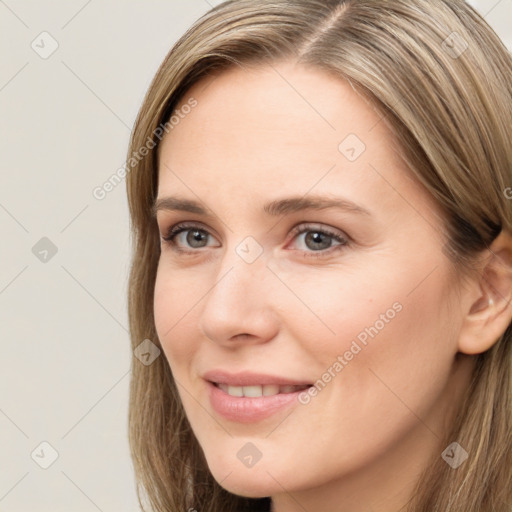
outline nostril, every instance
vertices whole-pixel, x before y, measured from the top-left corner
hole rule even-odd
[[[249,337],[250,339],[251,335],[247,333],[241,333],[243,334],[238,334],[233,336],[234,339],[240,339],[238,338],[244,339],[248,337]]]

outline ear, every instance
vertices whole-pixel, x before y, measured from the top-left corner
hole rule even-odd
[[[512,237],[509,233],[502,230],[486,252],[484,264],[479,276],[466,291],[470,306],[463,320],[459,337],[458,349],[461,353],[472,355],[482,353],[491,348],[505,331],[512,320]]]

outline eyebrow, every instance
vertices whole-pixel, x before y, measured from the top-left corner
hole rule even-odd
[[[330,208],[334,208],[353,213],[361,214],[370,217],[372,213],[363,207],[351,201],[344,198],[336,198],[316,195],[311,195],[307,197],[297,196],[274,200],[264,205],[263,210],[267,215],[276,216],[298,212],[304,210],[321,210]],[[209,216],[211,214],[199,202],[179,197],[168,196],[156,200],[152,208],[152,213],[154,217],[159,210],[174,211],[182,211]]]

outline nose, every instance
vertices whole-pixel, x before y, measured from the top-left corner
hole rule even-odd
[[[272,274],[266,267],[263,256],[252,263],[245,262],[232,250],[232,255],[226,255],[203,301],[203,307],[199,321],[199,329],[206,337],[221,345],[232,347],[238,344],[255,344],[267,342],[276,336],[279,328],[279,322],[275,309],[272,304],[272,299],[275,295],[270,288],[277,283],[272,281]]]

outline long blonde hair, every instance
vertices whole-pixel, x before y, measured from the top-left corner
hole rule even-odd
[[[474,256],[487,248],[502,229],[512,233],[512,208],[504,192],[512,182],[512,56],[481,16],[462,0],[229,0],[212,9],[194,24],[173,47],[158,70],[141,107],[130,141],[127,189],[131,219],[133,254],[129,285],[129,317],[133,350],[146,338],[160,346],[154,323],[153,294],[160,249],[159,232],[151,212],[158,185],[158,150],[162,129],[189,88],[207,74],[238,65],[266,63],[288,58],[346,79],[374,103],[399,140],[404,160],[444,212],[445,253],[460,276],[472,273]],[[406,509],[412,512],[510,512],[512,508],[512,329],[510,325],[493,347],[478,357],[473,379],[445,445],[456,439],[471,456],[459,469],[451,469],[436,452]],[[150,366],[133,359],[129,411],[129,436],[141,507],[157,512],[197,511],[223,512],[269,510],[270,498],[252,499],[231,495],[212,478],[201,449],[189,425],[166,359],[159,356]],[[142,159],[133,156],[150,141],[154,149]]]

